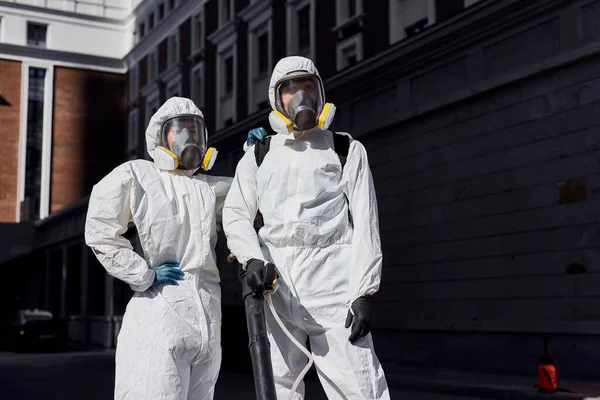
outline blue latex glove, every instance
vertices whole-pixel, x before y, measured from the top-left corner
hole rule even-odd
[[[166,283],[170,284],[177,285],[177,280],[182,280],[184,276],[184,272],[179,269],[179,263],[167,263],[161,265],[157,267],[152,268],[156,273],[153,284],[154,285],[162,283]]]
[[[263,143],[265,138],[267,135],[267,133],[265,129],[261,127],[250,130],[248,133],[247,140],[247,142],[246,142],[248,146],[252,146],[256,141]]]

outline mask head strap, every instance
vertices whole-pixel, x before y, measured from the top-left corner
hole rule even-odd
[[[285,116],[285,115],[280,112],[276,110],[274,110],[275,115],[281,119],[286,125],[289,132],[290,133],[292,133],[294,130],[292,121]]]

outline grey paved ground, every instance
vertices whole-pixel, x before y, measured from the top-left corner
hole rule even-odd
[[[7,400],[58,400],[81,399],[90,400],[111,399],[114,381],[114,351],[80,351],[67,353],[31,354],[0,353],[0,398]],[[245,399],[254,399],[253,377],[249,374],[224,372],[220,376],[216,390],[216,400]],[[392,399],[428,400],[474,400],[474,397],[460,397],[408,391],[396,391],[392,391]],[[306,400],[319,400],[326,399],[317,380],[311,375],[307,381]]]
[[[26,400],[42,399],[46,400],[83,399],[92,400],[111,399],[114,382],[114,351],[82,351],[67,353],[29,354],[0,353],[0,398],[8,400]],[[216,390],[216,400],[235,399],[254,399],[254,388],[251,374],[225,373],[220,375]],[[307,384],[307,399],[326,399],[317,381],[309,380]]]

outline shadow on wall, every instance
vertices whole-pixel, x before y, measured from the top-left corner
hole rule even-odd
[[[108,173],[117,166],[125,161],[124,157],[127,144],[125,84],[125,75],[98,73],[89,73],[86,79],[84,92],[87,112],[84,124],[85,132],[84,146],[83,150],[85,155],[83,169],[86,195],[90,193],[93,186]]]
[[[44,273],[45,261],[44,254],[38,250],[12,259],[11,260],[0,263],[4,277],[12,284],[7,285],[0,293],[0,328],[2,334],[6,333],[5,330],[9,317],[20,309],[25,308],[41,308],[45,306],[45,298]],[[27,279],[23,279],[23,271],[26,271]],[[0,342],[3,341],[0,337]]]
[[[0,264],[7,260],[14,258],[27,253],[31,251],[35,242],[36,236],[35,225],[28,223],[0,223]]]
[[[0,106],[11,106],[11,104],[6,100],[2,94],[1,92],[0,95]]]

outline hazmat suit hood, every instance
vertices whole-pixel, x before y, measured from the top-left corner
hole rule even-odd
[[[287,134],[291,133],[287,129],[285,123],[282,123],[281,118],[277,115],[276,96],[276,89],[277,83],[289,73],[299,71],[304,71],[310,74],[314,74],[320,78],[320,75],[315,65],[310,59],[299,56],[290,56],[282,59],[275,65],[269,84],[269,100],[273,111],[269,114],[269,121],[272,129],[278,133]],[[330,111],[321,129],[327,130],[332,121],[335,113]],[[310,130],[302,132],[295,131],[294,133],[297,137],[301,136],[305,133],[319,128],[314,128]],[[323,97],[323,102],[326,101]]]
[[[191,99],[180,97],[172,97],[161,106],[151,118],[146,130],[145,134],[147,149],[150,156],[154,159],[154,151],[160,144],[160,137],[163,124],[169,119],[181,115],[195,115],[204,119],[204,115]],[[199,169],[197,168],[193,170],[183,170],[189,173],[193,173]],[[206,142],[208,141],[206,129],[204,133]]]

